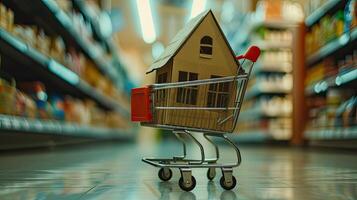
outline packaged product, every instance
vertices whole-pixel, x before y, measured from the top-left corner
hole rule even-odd
[[[5,28],[7,27],[7,10],[5,6],[4,5],[0,3],[0,27]]]
[[[345,32],[347,32],[351,31],[355,24],[356,13],[355,8],[356,10],[356,0],[349,0],[347,4],[346,5],[344,13],[345,17]]]
[[[47,102],[48,96],[45,87],[43,83],[38,81],[33,81],[35,82],[22,82],[18,84],[18,88],[22,91],[23,91],[31,97],[35,101],[37,109],[37,114],[39,118],[46,119],[52,118],[52,110],[51,105]]]
[[[15,108],[14,110],[15,104],[15,96],[16,90],[15,86],[15,82],[14,79],[10,85],[6,80],[0,79],[0,114],[6,114],[10,115],[14,114]]]
[[[52,110],[52,114],[54,118],[54,119],[63,121],[64,120],[65,120],[64,102],[63,98],[59,95],[51,95],[49,99],[50,99],[50,103],[52,107],[53,111]]]

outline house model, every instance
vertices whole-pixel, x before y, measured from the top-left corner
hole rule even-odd
[[[180,30],[167,47],[163,53],[148,69],[147,73],[156,72],[156,83],[164,83],[188,81],[217,78],[237,75],[239,68],[239,63],[236,59],[234,53],[211,10],[201,13],[201,14],[189,21],[182,30]],[[156,95],[156,106],[181,106],[194,107],[198,106],[203,107],[224,107],[233,106],[233,101],[229,102],[230,97],[235,91],[230,83],[222,83],[218,84],[212,84],[204,88],[196,86],[182,88],[178,88],[174,90],[164,91],[160,94]],[[158,110],[152,123],[186,127],[197,126],[197,120],[202,120],[201,126],[195,128],[206,128],[223,131],[229,129],[232,123],[232,119],[223,125],[217,125],[217,122],[210,121],[210,119],[218,119],[214,115],[218,115],[223,118],[232,114],[227,111],[167,110]],[[198,112],[202,112],[199,119],[192,117],[197,116]]]

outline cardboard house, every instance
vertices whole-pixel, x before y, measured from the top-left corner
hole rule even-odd
[[[211,10],[202,13],[188,22],[183,29],[179,31],[169,44],[163,53],[148,69],[147,73],[156,72],[156,83],[164,83],[188,81],[217,78],[237,75],[240,66],[236,58],[234,53]],[[205,86],[197,86],[173,89],[165,91],[159,91],[156,95],[155,106],[204,107],[223,107],[234,106],[231,96],[235,94],[235,85],[227,83],[222,83]],[[181,127],[191,127],[221,131],[228,131],[232,126],[234,120],[229,120],[225,123],[220,125],[216,122],[218,118],[224,118],[232,114],[230,111],[186,110],[156,110],[154,114],[154,118],[152,123]]]

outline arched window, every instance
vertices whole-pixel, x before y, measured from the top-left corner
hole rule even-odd
[[[213,41],[211,37],[209,36],[205,36],[201,38],[200,43],[200,57],[207,58],[212,58],[213,46]]]

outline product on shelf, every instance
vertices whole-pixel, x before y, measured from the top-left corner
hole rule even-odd
[[[52,114],[54,119],[63,121],[64,119],[65,121],[65,117],[64,102],[63,97],[60,95],[50,95],[49,100],[50,103],[53,110],[53,112]]]
[[[73,44],[67,42],[59,35],[47,35],[50,31],[44,27],[40,27],[38,23],[32,24],[14,24],[14,12],[2,4],[0,0],[0,29],[12,37],[2,38],[7,42],[8,38],[13,39],[13,42],[21,43],[27,47],[23,53],[25,54],[30,52],[37,51],[49,59],[54,60],[66,67],[75,73],[80,77],[81,83],[89,83],[93,90],[101,95],[111,97],[112,102],[118,102],[125,107],[129,107],[127,95],[123,96],[123,91],[117,89],[116,85],[103,74],[101,70],[102,66],[96,66],[98,62],[106,64],[110,62],[111,57],[110,53],[106,53],[100,43],[93,38],[92,24],[84,19],[83,15],[73,8],[72,1],[67,1],[57,0],[56,2],[60,9],[62,9],[61,14],[67,15],[72,23],[70,34],[74,30],[73,38],[78,41],[80,47],[88,48],[89,53],[85,51],[81,52],[78,47],[74,48]],[[24,82],[18,81],[15,85],[15,81],[8,82],[0,78],[0,114],[10,115],[14,115],[26,118],[36,118],[45,121],[57,120],[76,125],[116,128],[125,129],[130,127],[128,120],[116,111],[106,111],[96,105],[92,100],[74,97],[56,92],[56,88],[51,87],[49,91],[46,91],[45,84],[39,81]],[[15,22],[21,22],[22,14],[19,14],[19,20]],[[17,8],[15,15],[20,12]]]
[[[14,114],[15,98],[16,90],[14,81],[10,84],[6,81],[0,78],[0,114],[8,114],[10,115]]]
[[[36,118],[37,116],[37,109],[35,101],[31,98],[25,94],[19,91],[16,91],[16,107],[15,105],[16,112],[15,110],[16,115],[24,117],[32,118]]]
[[[6,8],[5,6],[0,3],[0,26],[1,27],[9,31],[10,32],[12,32],[13,28],[14,20],[14,14],[11,10]]]
[[[329,89],[327,93],[326,97],[311,97],[308,99],[309,113],[309,118],[310,118],[308,126],[309,129],[327,129],[337,127],[352,127],[357,125],[356,116],[356,96],[353,96],[354,92],[350,90],[334,89]]]
[[[38,81],[34,81],[36,82],[22,82],[18,83],[18,88],[22,91],[23,91],[27,94],[33,99],[34,99],[37,107],[37,113],[39,118],[46,119],[51,119],[53,118],[52,113],[52,108],[51,104],[48,103],[48,96],[46,92],[46,88],[45,88],[44,84]]]
[[[331,41],[341,36],[345,33],[349,34],[356,26],[357,16],[356,8],[356,4],[355,0],[350,0],[345,4],[345,10],[340,9],[336,13],[332,14],[328,14],[321,18],[318,23],[314,24],[307,33],[305,41],[306,51],[306,55],[310,55],[316,52],[322,47]]]
[[[301,5],[298,3],[292,1],[284,0],[260,0],[257,4],[257,9],[256,9],[258,13],[264,16],[265,20],[281,20],[298,21],[302,21],[304,17],[303,9]]]
[[[345,55],[342,59],[337,60],[337,63],[334,58],[330,57],[325,59],[321,62],[307,69],[305,84],[308,87],[325,80],[325,81],[330,78],[332,78],[336,79],[338,75],[342,75],[349,72],[357,69],[357,50],[354,50],[353,53],[349,53]],[[323,90],[326,91],[328,86],[327,84]],[[335,83],[338,84],[338,80],[334,80]]]
[[[356,27],[357,15],[357,4],[356,0],[349,0],[347,4],[346,3],[345,12],[345,31],[347,32],[351,30],[355,27]]]

